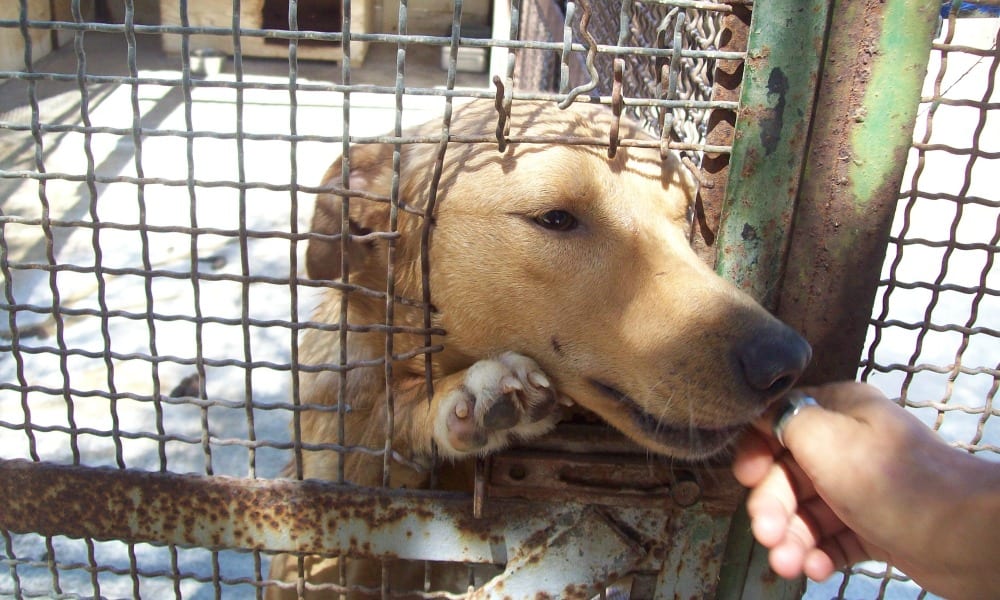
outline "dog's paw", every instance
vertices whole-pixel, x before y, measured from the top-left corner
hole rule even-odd
[[[506,446],[514,439],[529,439],[543,434],[550,430],[558,420],[558,394],[547,377],[531,358],[508,351],[495,359],[480,360],[467,370],[463,385],[451,392],[442,404],[435,423],[435,437],[442,455],[456,457],[488,453]]]

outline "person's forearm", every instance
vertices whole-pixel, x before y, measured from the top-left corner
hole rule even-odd
[[[984,592],[993,597],[1000,597],[1000,568],[997,563],[1000,552],[1000,465],[977,458],[975,465],[970,468],[975,472],[967,480],[972,489],[963,505],[958,508],[961,512],[961,518],[967,531],[964,542],[966,551],[962,556],[970,562],[970,580],[976,587],[968,587],[966,597],[982,597]]]
[[[970,456],[964,456],[959,468],[954,471],[954,485],[939,516],[941,537],[939,544],[924,550],[935,557],[936,573],[933,581],[926,582],[926,587],[941,595],[958,600],[968,598],[1000,597],[1000,570],[996,561],[1000,553],[1000,465]]]

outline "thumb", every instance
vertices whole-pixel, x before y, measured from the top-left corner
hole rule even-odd
[[[792,455],[803,469],[810,475],[842,465],[850,469],[850,462],[845,460],[844,453],[851,444],[848,440],[855,440],[870,434],[870,428],[867,423],[850,414],[846,414],[824,407],[817,398],[816,403],[803,405],[792,413],[778,419],[782,419],[780,442]]]
[[[801,388],[801,392],[815,399],[817,404],[804,406],[784,422],[782,434],[782,441],[802,470],[812,481],[817,491],[830,503],[848,511],[854,506],[863,506],[872,490],[867,485],[856,485],[872,461],[885,454],[879,450],[884,443],[882,428],[872,425],[884,421],[882,412],[898,408],[890,402],[876,389],[863,384],[849,383],[824,386],[820,388]]]

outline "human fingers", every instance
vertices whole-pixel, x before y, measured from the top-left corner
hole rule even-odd
[[[886,560],[900,567],[926,588],[942,593],[946,589],[956,596],[977,597],[972,592],[982,586],[981,573],[996,573],[983,562],[969,568],[969,561],[991,554],[967,549],[994,546],[996,528],[985,526],[981,516],[970,521],[956,517],[970,512],[954,510],[955,498],[965,497],[963,490],[982,488],[983,474],[979,466],[985,463],[950,447],[915,417],[867,385],[853,383],[828,385],[803,391],[814,394],[820,406],[805,407],[786,422],[783,431],[784,445],[813,482],[817,493],[845,525],[843,530],[820,536],[815,548],[796,543],[794,536],[772,547],[772,563],[782,564],[782,552],[792,553],[791,570],[800,559],[796,553],[805,548],[800,567],[810,577],[823,578],[834,568],[869,558]],[[793,530],[795,521],[790,519],[786,529]],[[987,540],[983,543],[970,543],[970,539]]]
[[[790,517],[782,539],[769,548],[769,563],[776,574],[786,578],[792,578],[804,575],[818,581],[826,580],[837,569],[871,557],[871,553],[865,549],[858,537],[846,527],[821,498],[814,497],[800,502],[796,513]]]
[[[885,555],[881,553],[875,553],[864,548],[858,537],[852,531],[844,529],[840,534],[824,540],[815,547],[806,550],[801,561],[801,574],[815,581],[824,581],[834,574],[837,570],[856,563]],[[781,568],[782,555],[768,558],[772,564],[778,563]]]
[[[832,529],[826,525],[833,513],[826,507],[826,513],[818,513],[810,507],[817,498],[811,483],[801,470],[788,455],[784,453],[778,461],[773,462],[764,475],[753,487],[747,499],[747,512],[751,519],[751,529],[762,546],[771,547],[781,542],[791,533],[811,544],[815,542],[813,530],[820,534]]]
[[[790,521],[797,509],[798,503],[791,485],[784,470],[775,463],[750,493],[747,500],[747,513],[751,520],[751,530],[755,538],[765,547],[773,548],[785,539]]]
[[[800,502],[796,513],[790,516],[781,539],[772,545],[761,544],[769,548],[768,560],[773,572],[785,578],[795,578],[804,574],[816,580],[824,580],[838,568],[850,564],[848,557],[856,561],[864,559],[864,555],[854,551],[857,546],[855,537],[820,498],[816,497]],[[852,543],[840,542],[839,537],[851,538]]]
[[[857,382],[837,382],[815,387],[805,387],[797,390],[814,398],[818,404],[828,411],[846,417],[840,420],[844,433],[860,436],[858,441],[900,448],[904,446],[919,447],[928,446],[937,451],[947,445],[918,419],[896,403],[891,401],[878,389],[868,384]]]
[[[819,522],[820,546],[833,565],[841,566],[871,556],[859,539],[874,541],[907,537],[911,532],[900,511],[921,483],[919,475],[899,470],[898,465],[909,464],[898,456],[907,448],[931,446],[933,442],[918,444],[914,443],[927,435],[926,428],[875,389],[863,384],[849,383],[828,385],[818,388],[803,388],[801,392],[815,395],[819,405],[803,405],[794,417],[785,421],[782,429],[784,445],[794,460],[788,464],[802,470],[791,479],[813,487],[812,493],[799,489],[801,497],[819,496],[826,507]],[[853,544],[841,548],[836,543],[845,540],[854,540]],[[839,528],[852,533],[845,538]],[[826,560],[813,559],[818,566]],[[817,572],[826,570],[817,566]]]
[[[880,549],[865,543],[850,529],[844,528],[835,534],[824,537],[818,545],[807,553],[803,562],[803,573],[808,577],[817,581],[823,581],[839,569],[862,561],[871,559],[884,560],[888,558],[888,554]]]
[[[807,526],[794,523],[802,503],[816,496],[811,482],[789,453],[776,444],[771,437],[750,429],[737,444],[733,467],[734,474],[740,483],[752,489],[747,501],[747,508],[753,534],[765,547],[772,547],[782,542],[789,534],[790,530],[802,529],[798,536],[805,539]]]
[[[794,460],[771,433],[773,416],[767,415],[757,421],[740,437],[735,446],[735,452],[732,467],[734,475],[741,484],[749,488],[757,486],[776,462],[785,463],[794,479],[796,490],[803,486],[810,487],[808,479],[801,470],[795,466]]]
[[[779,415],[774,425],[781,437],[781,442],[787,449],[802,472],[801,479],[823,490],[825,498],[836,500],[838,504],[862,502],[871,492],[865,485],[856,485],[859,469],[863,470],[882,443],[879,431],[871,425],[865,404],[839,389],[832,390],[830,385],[822,388],[803,388],[796,393],[807,395],[808,402],[798,400],[793,410],[786,410]],[[812,394],[817,397],[816,401],[811,400]]]
[[[783,536],[779,542],[770,547],[769,562],[774,572],[785,578],[794,578],[800,576],[804,571],[806,561],[812,552],[816,549],[819,542],[815,528],[800,508],[797,512],[789,517]]]
[[[739,483],[745,487],[752,488],[758,485],[764,478],[774,463],[775,459],[772,447],[763,434],[754,429],[748,429],[737,442],[732,465],[733,474]]]
[[[870,413],[873,409],[878,410],[887,400],[884,394],[875,387],[865,383],[853,381],[839,381],[817,386],[806,386],[797,389],[803,393],[814,398],[820,406],[831,411],[860,418]]]
[[[830,577],[838,569],[838,562],[826,551],[822,548],[814,548],[807,553],[803,560],[802,573],[807,577],[816,581],[824,581]]]

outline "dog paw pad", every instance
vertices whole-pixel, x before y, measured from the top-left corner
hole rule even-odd
[[[467,370],[464,384],[447,397],[443,427],[436,428],[439,446],[445,453],[456,457],[476,453],[483,454],[506,446],[514,439],[527,439],[546,433],[558,421],[560,401],[549,379],[532,359],[509,351],[494,359],[481,360]]]
[[[514,426],[518,423],[519,419],[518,409],[515,403],[515,399],[508,395],[499,399],[484,412],[482,422],[484,427],[491,430],[507,429]]]

